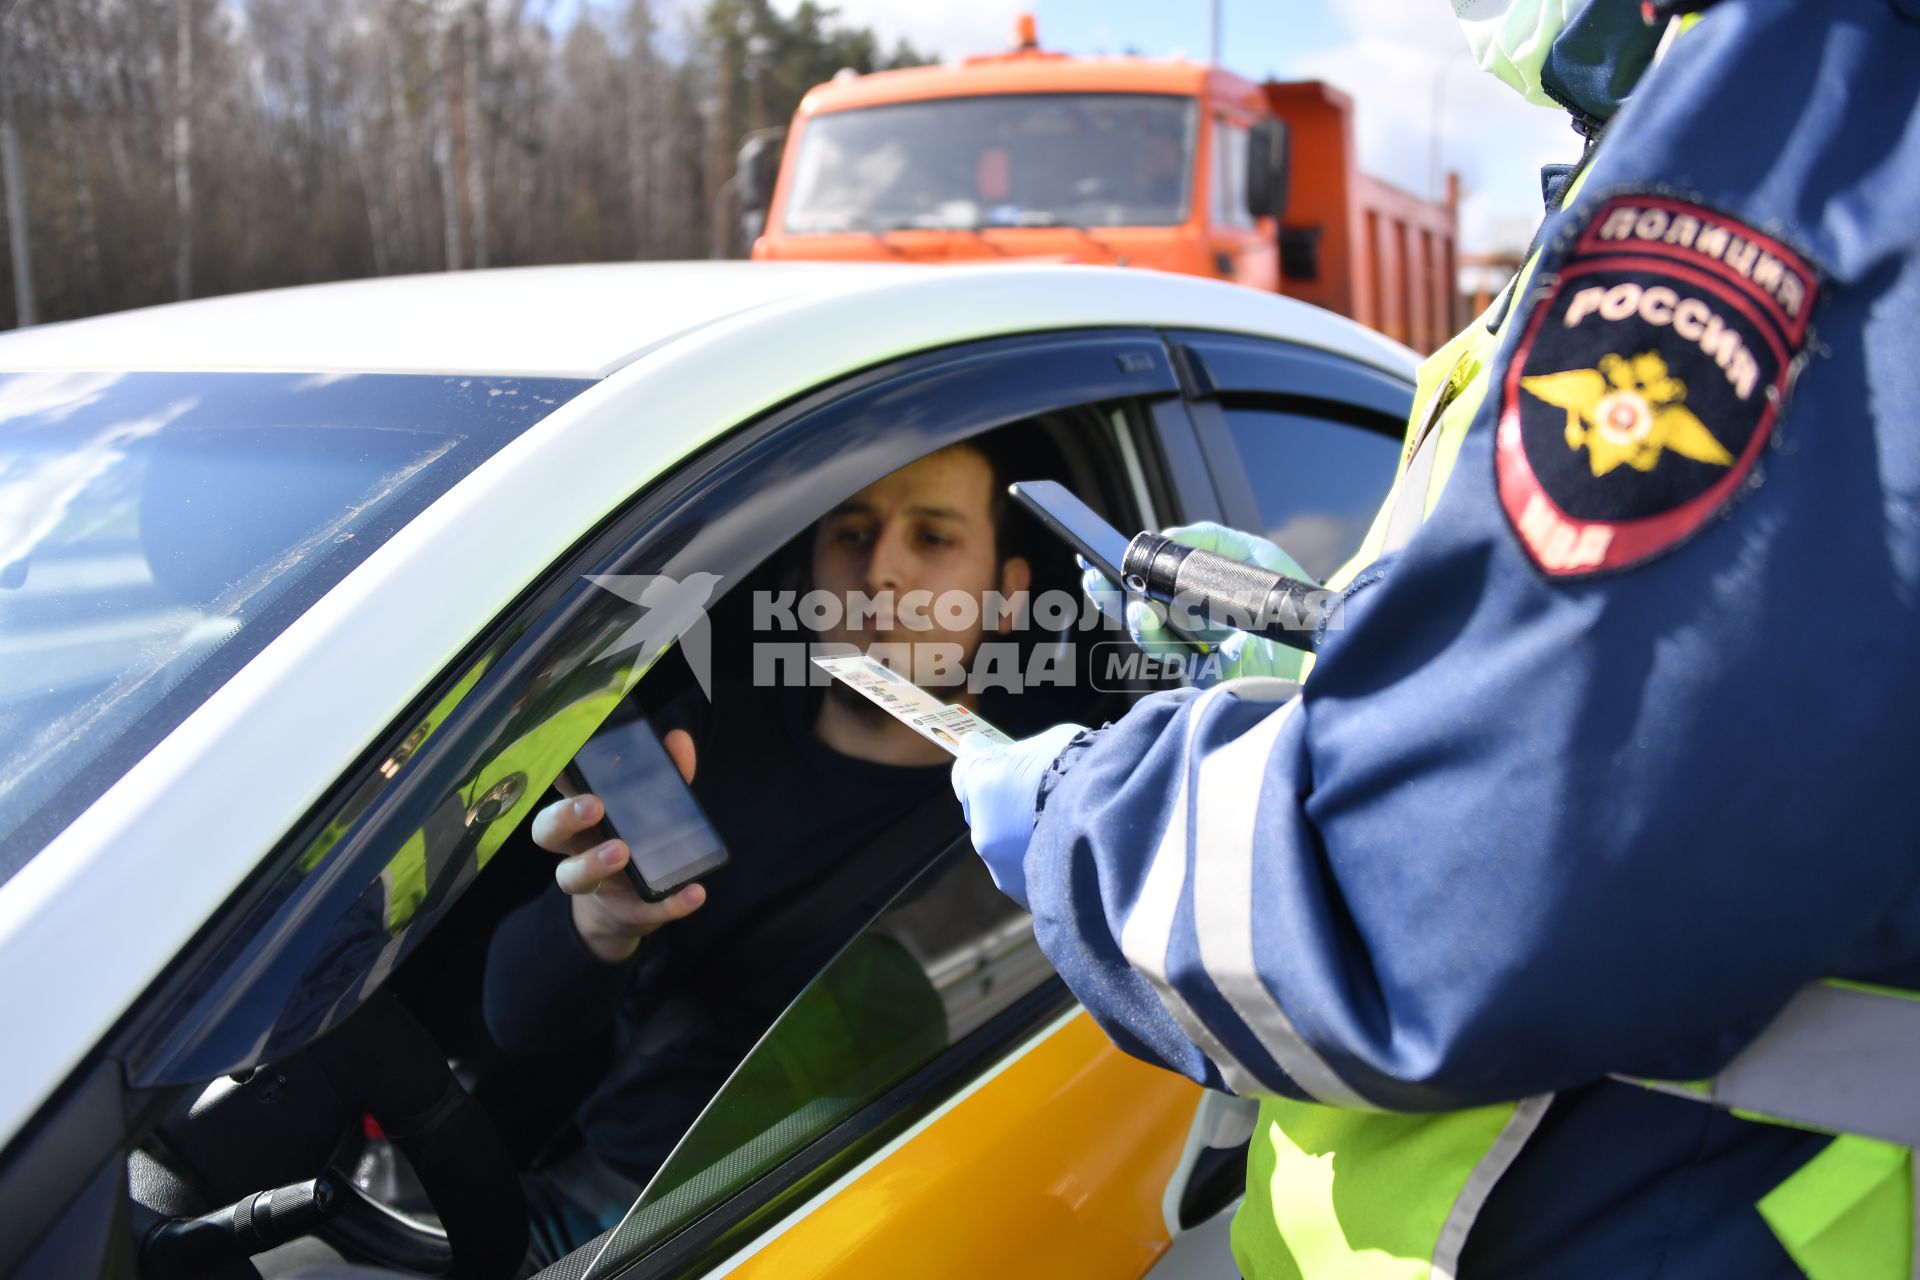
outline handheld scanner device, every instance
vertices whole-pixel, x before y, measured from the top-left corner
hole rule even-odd
[[[1311,652],[1319,627],[1338,597],[1316,584],[1299,580],[1144,531],[1128,539],[1060,483],[1044,480],[1019,482],[1009,486],[1010,495],[1104,575],[1128,591],[1169,605],[1168,626],[1184,639],[1197,643],[1181,619],[1231,627]]]

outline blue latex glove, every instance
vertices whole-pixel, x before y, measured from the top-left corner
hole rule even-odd
[[[1050,765],[1083,728],[1074,724],[1060,724],[1020,741],[963,756],[955,762],[951,781],[971,831],[973,845],[987,866],[996,886],[1025,909],[1028,905],[1024,859],[1035,821],[1035,810],[1040,784]]]
[[[1265,676],[1298,681],[1307,656],[1297,649],[1226,627],[1202,625],[1193,634],[1216,649],[1221,662],[1201,664],[1202,684],[1248,676]],[[1124,622],[1136,646],[1153,655],[1185,652],[1189,647],[1169,630],[1154,610],[1159,607],[1137,596],[1128,599],[1125,591],[1081,560],[1083,589],[1105,616]],[[1317,580],[1273,542],[1210,522],[1164,529],[1164,537],[1308,582]]]

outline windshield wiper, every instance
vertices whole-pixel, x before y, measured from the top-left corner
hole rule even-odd
[[[982,235],[982,223],[977,221],[970,223],[955,223],[933,220],[937,215],[923,215],[927,220],[916,219],[883,224],[868,229],[878,237],[888,233],[907,231],[960,232],[970,235],[999,256],[1014,256],[1007,249]],[[883,240],[894,252],[901,252],[898,248]]]
[[[1114,265],[1126,266],[1126,258],[1110,245],[1099,238],[1085,225],[1051,211],[1034,210],[1021,212],[1014,226],[1021,228],[1066,228],[1076,232],[1113,260]]]
[[[876,226],[866,219],[855,215],[849,215],[846,219],[846,230],[857,233],[864,233],[892,255],[911,262],[913,256],[887,239],[887,233],[898,228],[885,225]]]

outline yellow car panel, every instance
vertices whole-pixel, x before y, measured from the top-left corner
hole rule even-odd
[[[829,1274],[841,1280],[896,1280],[903,1275],[1131,1277],[1145,1273],[1171,1244],[1161,1208],[1201,1095],[1197,1085],[1120,1053],[1084,1011],[728,1274],[758,1280]]]

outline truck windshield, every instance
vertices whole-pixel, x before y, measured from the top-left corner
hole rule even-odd
[[[883,230],[1043,226],[1164,226],[1182,224],[1188,216],[1197,116],[1195,102],[1184,97],[1139,94],[1037,94],[939,99],[817,115],[804,127],[783,225],[788,234]]]
[[[560,379],[253,373],[0,373],[0,883],[4,881],[294,618],[461,477],[589,383]]]

